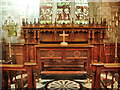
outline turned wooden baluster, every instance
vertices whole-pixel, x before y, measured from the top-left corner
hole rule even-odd
[[[8,89],[8,76],[6,75],[8,75],[7,72],[8,71],[2,71],[2,88],[4,89]]]
[[[40,43],[40,30],[38,28],[37,33],[37,43]]]
[[[16,76],[14,77],[15,79],[14,78],[15,88],[18,88],[17,84],[17,80]],[[16,70],[15,73],[17,76]]]
[[[28,37],[29,39],[28,34],[29,36],[28,30],[25,30],[25,43],[29,43]]]
[[[114,82],[113,83],[114,79],[113,81],[114,77],[113,78],[114,74],[115,73],[111,72],[112,80],[111,85],[111,89],[113,90],[113,86]]]
[[[8,83],[8,89],[11,89],[11,85],[10,78],[10,71],[5,71],[7,72],[6,75],[7,73]]]
[[[103,42],[103,31],[100,31],[100,42]]]
[[[96,31],[92,30],[92,42],[96,41],[95,40],[95,32]]]
[[[103,39],[106,39],[106,31],[103,31]]]
[[[91,38],[91,30],[89,30],[88,33],[88,41],[90,44]]]
[[[106,75],[105,79],[106,81],[108,77],[106,76],[108,76],[108,72],[106,71],[105,70],[105,75]],[[107,86],[107,82],[105,82],[106,87]]]
[[[22,71],[20,71],[20,75],[21,79],[20,77],[21,81],[20,79],[21,84],[21,88],[23,88],[24,87],[23,82],[23,78]]]
[[[36,43],[37,42],[36,38],[37,40],[36,34],[36,30],[33,30],[34,35],[33,38],[33,42]]]

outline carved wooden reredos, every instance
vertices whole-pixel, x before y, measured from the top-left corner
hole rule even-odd
[[[70,35],[67,38],[66,36],[66,41],[69,42],[73,42],[74,44],[74,42],[78,43],[82,42],[87,43],[94,42],[92,43],[98,42],[96,43],[100,42],[104,42],[103,41],[106,37],[106,27],[104,26],[82,26],[84,27],[80,26],[52,26],[48,27],[44,26],[23,26],[22,29],[22,36],[25,40],[25,43],[29,43],[33,44],[38,43],[44,42],[42,43],[49,42],[60,42],[62,41],[62,37],[61,37],[58,35],[62,33],[62,31],[66,31],[64,32]]]
[[[27,18],[25,22],[25,19],[23,19],[22,24],[21,31],[22,29],[22,38],[26,39],[25,40],[25,43],[39,43],[46,42],[44,43],[48,42],[50,43],[57,42],[61,42],[63,38],[58,35],[61,34],[64,30],[66,34],[70,34],[68,35],[70,36],[66,37],[66,41],[69,43],[70,42],[76,42],[76,43],[80,42],[84,42],[88,43],[93,42],[103,42],[103,39],[107,38],[106,37],[106,28],[107,30],[106,22],[105,20],[101,21],[101,23],[100,24],[96,23],[94,23],[94,17],[92,21],[92,23],[89,18],[89,23],[87,24],[76,24],[73,22],[72,21],[69,25],[64,23],[59,25],[56,23],[51,24],[47,23],[43,25],[39,22],[40,21],[36,22],[36,18],[32,24],[32,22],[28,22],[28,20]]]

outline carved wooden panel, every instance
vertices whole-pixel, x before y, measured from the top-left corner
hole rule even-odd
[[[62,50],[57,49],[59,50],[50,49],[52,50],[48,49],[46,50],[40,50],[40,56],[43,57],[54,57],[52,58],[57,57],[62,57]]]
[[[79,50],[66,50],[67,53],[66,54],[67,57],[87,57],[87,50],[81,50],[77,49]]]
[[[53,35],[55,35],[51,32],[43,32],[42,34],[41,32],[40,40],[43,41],[53,41]]]
[[[87,33],[88,32],[75,32],[74,35],[74,40],[77,41],[87,41],[88,36]]]
[[[12,44],[11,47],[11,51],[12,59],[13,63],[20,64],[24,64],[25,60],[25,56],[24,52],[25,54],[24,50],[25,50],[24,44]],[[10,59],[9,58],[10,53],[9,52],[9,48],[7,44],[6,46],[6,58],[7,56],[6,60]]]

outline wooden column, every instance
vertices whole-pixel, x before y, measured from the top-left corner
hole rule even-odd
[[[104,46],[105,45],[101,44],[99,46],[99,50],[100,54],[99,52],[100,59],[99,62],[105,62],[105,57],[104,53],[105,55],[104,50]]]
[[[28,62],[29,62],[29,45],[26,44],[25,47],[25,53],[24,51],[25,57],[25,61]]]
[[[95,79],[96,75],[96,66],[92,66],[92,86],[93,90],[94,90],[95,86],[96,78]]]
[[[93,63],[92,66],[92,89],[94,90],[95,89],[99,90],[101,88],[100,83],[100,77],[101,71],[103,64],[104,63]]]
[[[89,71],[90,65],[90,53],[91,55],[90,50],[92,49],[88,48],[88,55],[87,64],[86,68],[88,72]]]
[[[93,51],[94,57],[93,58],[93,62],[98,62],[99,60],[99,49],[98,45],[95,44],[94,47]]]
[[[98,66],[96,72],[97,70],[96,75],[96,80],[95,85],[96,83],[95,88],[100,89],[101,88],[100,83],[100,77],[101,71],[101,67]]]
[[[33,69],[35,65],[36,67],[36,63],[29,62],[24,64],[27,68],[27,72],[28,80],[28,88],[31,89],[35,90],[36,89],[35,85],[36,87],[35,83],[36,84],[35,82],[36,78],[35,78],[33,70],[35,69]]]

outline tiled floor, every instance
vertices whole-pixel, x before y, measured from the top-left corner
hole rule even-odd
[[[54,79],[39,79],[39,83],[38,81],[37,84],[36,84],[38,89],[43,90],[45,90],[44,86],[48,83]],[[75,79],[75,81],[79,82],[83,85],[84,89],[82,90],[86,90],[91,88],[91,79],[90,82],[87,82],[87,79],[82,80],[78,79]]]
[[[81,83],[84,89],[81,90],[90,90],[92,85],[92,80],[90,80],[92,79],[88,80],[85,78],[80,78],[82,79],[78,78],[80,79],[73,79],[73,81],[76,81],[80,83],[80,85]],[[37,89],[42,90],[46,90],[45,87],[45,85],[49,83],[49,82],[55,80],[53,79],[44,79],[38,78],[40,79],[36,79],[36,85]],[[116,80],[113,85],[115,87],[113,88],[117,88],[118,84]],[[106,77],[105,74],[101,74],[101,79],[104,79]],[[11,88],[15,88],[15,84],[11,84]],[[111,79],[111,75],[108,75],[108,79]],[[19,79],[20,77],[20,75],[19,75],[15,78]],[[111,86],[108,86],[109,89]],[[25,76],[27,75],[23,75],[23,77]],[[58,79],[61,80],[63,79]],[[115,90],[117,89],[113,89]],[[14,81],[14,78],[13,79]],[[64,77],[64,79],[65,79],[65,78]],[[68,80],[69,80],[69,79],[68,78]]]

